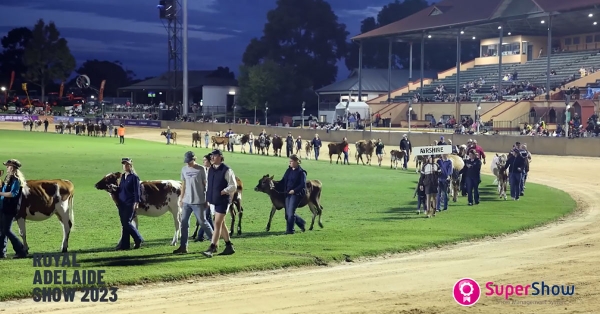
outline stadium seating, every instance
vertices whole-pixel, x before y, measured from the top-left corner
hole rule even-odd
[[[600,67],[600,54],[595,50],[593,51],[565,52],[552,55],[551,60],[551,70],[555,71],[557,75],[551,75],[550,79],[551,89],[560,86],[565,79],[572,75],[574,80],[581,77],[579,70],[582,68]],[[502,69],[503,74],[507,74],[517,72],[517,77],[516,82],[528,82],[535,86],[546,87],[546,79],[547,59],[543,57],[526,62],[523,64],[516,63],[503,65]],[[490,94],[492,85],[497,85],[498,79],[498,65],[479,65],[460,73],[460,86],[477,80],[483,78],[485,83],[472,98],[482,97]],[[397,96],[392,100],[395,102],[406,102],[417,93],[421,94],[424,98],[434,98],[436,94],[435,89],[440,85],[444,85],[445,91],[450,94],[455,94],[456,74],[445,78],[424,86],[422,91],[418,88],[410,92]],[[510,86],[513,82],[503,82],[504,87]],[[526,93],[519,93],[519,97],[523,97]]]

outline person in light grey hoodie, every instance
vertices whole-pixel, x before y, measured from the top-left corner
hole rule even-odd
[[[174,254],[183,254],[187,253],[187,249],[189,229],[189,222],[192,211],[199,222],[202,229],[211,239],[213,230],[206,218],[208,209],[206,198],[206,187],[207,181],[206,172],[203,166],[196,163],[196,155],[191,151],[187,151],[184,156],[184,162],[186,165],[182,168],[181,172],[182,190],[179,202],[182,209],[181,232],[181,243],[179,248],[173,251]]]

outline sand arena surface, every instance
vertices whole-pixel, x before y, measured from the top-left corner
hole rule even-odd
[[[255,273],[245,273],[173,283],[162,283],[125,287],[119,291],[119,301],[111,304],[89,303],[35,303],[30,300],[13,301],[0,303],[0,313],[112,313],[153,313],[186,314],[193,310],[214,313],[427,313],[594,313],[600,308],[600,227],[598,183],[588,179],[598,163],[598,158],[543,156],[534,156],[528,181],[555,187],[570,193],[581,207],[577,213],[561,221],[533,230],[503,237],[459,244],[439,249],[383,257],[329,266],[279,270]],[[502,299],[483,296],[473,308],[464,308],[456,304],[452,297],[452,288],[457,279],[470,276],[482,285],[489,281],[505,284],[528,284],[538,280],[553,284],[575,284],[576,296],[570,298],[546,296],[518,298],[518,300],[550,302],[546,304],[517,305],[504,303]],[[126,137],[165,142],[158,129],[129,128]],[[191,146],[191,131],[173,130],[178,132],[178,145]],[[0,128],[23,129],[20,124],[3,123]],[[490,173],[489,164],[481,168],[484,173]],[[383,159],[389,168],[389,154]],[[467,202],[462,196],[458,202]]]

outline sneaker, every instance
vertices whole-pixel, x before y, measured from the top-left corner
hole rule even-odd
[[[230,242],[227,244],[226,244],[225,248],[222,253],[218,254],[221,255],[231,255],[235,253],[235,250],[232,243]]]
[[[473,206],[473,203],[468,203],[468,206]]]
[[[217,246],[213,244],[211,244],[209,248],[206,251],[202,252],[203,255],[209,258],[213,257],[213,254],[217,252]]]
[[[134,244],[134,249],[138,249],[141,248],[142,245],[144,241],[140,241],[140,242]]]
[[[172,254],[186,254],[188,252],[186,247],[182,246],[181,246],[172,252],[174,253]]]

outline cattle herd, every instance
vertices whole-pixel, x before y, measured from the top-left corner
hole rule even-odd
[[[74,225],[73,201],[75,188],[70,180],[26,180],[27,186],[23,188],[22,198],[16,220],[27,252],[29,248],[26,238],[26,220],[43,221],[56,214],[63,228],[62,252],[67,252],[69,237]],[[159,217],[168,212],[172,215],[174,223],[174,234],[170,245],[176,245],[180,234],[182,210],[179,205],[182,183],[175,180],[150,180],[141,182],[141,202],[134,221],[135,226],[139,226],[137,216]],[[245,154],[245,144],[253,144],[255,148],[254,154],[269,154],[270,147],[275,156],[280,156],[284,140],[280,137],[261,134],[252,143],[250,134],[225,136],[218,133],[210,138],[214,149],[221,145],[225,148],[230,145],[241,145]],[[317,216],[319,227],[324,228],[321,220],[323,208],[321,201],[322,183],[318,180],[307,180],[306,185],[307,193],[300,203],[299,208],[308,206],[312,214],[312,221],[309,230],[312,230]],[[254,190],[268,195],[272,206],[265,230],[270,231],[272,219],[276,211],[284,208],[285,196],[274,189],[277,183],[272,176],[266,175],[260,178]],[[98,124],[88,123],[60,123],[56,125],[56,133],[71,133],[75,129],[75,134],[84,135],[87,129],[87,136],[106,136],[108,126],[103,123]],[[242,224],[243,208],[242,203],[243,183],[240,178],[236,177],[238,187],[232,196],[229,211],[231,218],[230,234],[233,235],[237,217],[237,235],[242,235]],[[458,174],[463,167],[467,149],[466,145],[455,146],[456,153],[448,157],[453,160],[454,169],[450,191],[455,203],[460,190],[460,180]],[[496,155],[493,159],[491,167],[496,179],[499,196],[506,199],[507,176],[506,171],[506,155]],[[355,143],[355,157],[357,164],[360,162],[370,164],[377,140],[362,140]],[[120,171],[104,175],[95,185],[96,190],[106,191],[112,201],[116,203],[116,197],[108,187],[118,183],[121,177]],[[345,141],[327,144],[331,164],[334,154],[338,157],[336,163],[340,161],[344,148],[349,144]],[[393,149],[390,153],[392,167],[403,161],[407,152]],[[305,141],[305,152],[308,159],[311,154],[313,141]],[[417,173],[424,162],[422,156],[415,157]],[[195,144],[201,140],[201,132],[194,132],[192,138]],[[176,132],[171,132],[171,139],[176,142]],[[200,225],[197,221],[193,238],[197,233]],[[167,135],[164,131],[161,135]]]

